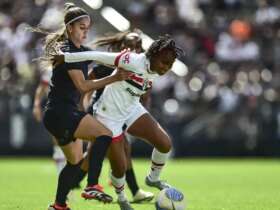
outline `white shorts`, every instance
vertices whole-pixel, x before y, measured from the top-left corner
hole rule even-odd
[[[101,116],[97,114],[95,114],[96,119],[102,123],[104,125],[110,130],[112,131],[113,135],[113,142],[115,142],[121,140],[123,136],[123,126],[125,125],[127,126],[126,130],[127,129],[139,118],[144,114],[149,112],[143,106],[143,105],[139,103],[127,117],[123,120],[122,121],[109,119],[104,116]]]

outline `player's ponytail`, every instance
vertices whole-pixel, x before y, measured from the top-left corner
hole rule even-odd
[[[120,32],[115,34],[106,36],[99,38],[95,41],[92,43],[92,47],[95,48],[100,47],[107,46],[108,51],[121,51],[126,46],[126,42],[130,40],[131,39],[137,38],[137,39],[141,40],[140,34],[141,36],[141,31],[137,29],[136,29],[132,31],[130,31]]]
[[[81,18],[86,17],[90,18],[88,13],[83,9],[79,7],[72,3],[65,3],[64,8],[64,24],[61,28],[54,32],[49,32],[39,27],[30,28],[32,32],[37,32],[42,34],[45,35],[45,39],[43,47],[44,51],[44,53],[41,57],[37,58],[42,61],[48,61],[46,62],[52,61],[54,55],[56,55],[60,53],[60,49],[63,43],[68,37],[67,33],[66,26],[72,24],[77,21]]]
[[[76,7],[77,6],[73,3],[68,2],[64,4],[64,11],[65,13],[71,9],[72,8]]]

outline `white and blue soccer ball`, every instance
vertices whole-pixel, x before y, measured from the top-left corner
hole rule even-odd
[[[186,200],[184,197],[183,193],[174,188],[166,188],[162,190],[161,190],[158,195],[157,198],[155,205],[156,205],[156,210],[185,210],[186,208]]]

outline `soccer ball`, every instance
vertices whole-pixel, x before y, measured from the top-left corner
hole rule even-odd
[[[158,195],[157,198],[155,205],[157,210],[185,210],[186,208],[186,202],[184,196],[181,192],[174,188],[166,188],[162,190],[161,190]]]

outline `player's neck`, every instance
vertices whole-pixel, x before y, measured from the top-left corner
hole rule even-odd
[[[72,43],[73,43],[75,47],[80,48],[81,47],[81,43],[80,42],[75,40],[76,39],[70,39]]]

